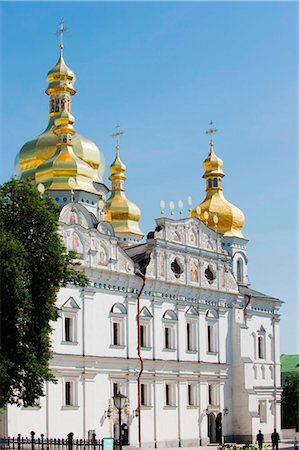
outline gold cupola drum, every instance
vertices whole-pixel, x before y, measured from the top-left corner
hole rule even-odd
[[[55,131],[56,125],[56,121],[64,111],[71,113],[72,98],[76,93],[74,86],[76,78],[74,73],[66,64],[63,57],[63,49],[62,36],[64,31],[63,22],[61,22],[59,31],[60,37],[60,53],[59,58],[55,66],[47,74],[48,86],[45,92],[49,97],[49,122],[47,127],[43,133],[37,137],[25,143],[17,156],[15,162],[15,175],[20,179],[28,179],[38,184],[36,176],[44,178],[47,176],[42,174],[42,167],[49,167],[43,164],[52,159],[57,151],[58,136]],[[75,189],[94,193],[96,189],[92,185],[93,182],[103,184],[103,174],[105,166],[105,161],[103,155],[95,143],[81,136],[75,132],[72,138],[72,145],[75,156],[90,167],[89,175],[90,179],[90,183],[78,183]],[[67,175],[65,175],[65,181],[63,184],[61,176],[59,184],[63,190],[70,190],[67,181]]]
[[[121,133],[118,126],[116,132],[113,136],[116,136],[116,156],[110,168],[111,194],[106,203],[106,208],[107,212],[106,219],[113,227],[116,235],[120,238],[122,245],[130,245],[134,244],[142,239],[144,235],[139,227],[139,223],[141,215],[140,210],[137,205],[126,198],[125,191],[125,181],[127,177],[125,175],[126,167],[119,157],[119,137]]]
[[[212,121],[211,126],[208,132],[210,135],[210,150],[209,154],[203,163],[204,172],[203,177],[206,181],[206,196],[202,203],[201,203],[192,210],[190,216],[198,218],[210,228],[228,237],[234,237],[243,238],[242,230],[245,220],[243,212],[238,208],[226,200],[223,193],[222,183],[222,179],[225,175],[222,169],[223,167],[223,161],[215,154],[212,136],[217,130],[212,128]]]

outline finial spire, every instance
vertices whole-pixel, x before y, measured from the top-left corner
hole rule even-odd
[[[68,29],[64,27],[64,21],[62,17],[60,20],[60,26],[58,31],[56,31],[56,35],[60,36],[60,43],[59,47],[61,51],[64,47],[63,42],[63,35],[67,30]]]
[[[213,121],[211,120],[209,124],[210,126],[210,128],[209,129],[205,131],[205,133],[210,135],[210,146],[214,145],[213,144],[213,134],[217,132],[218,130],[219,129],[213,128]]]
[[[116,132],[112,134],[113,135],[111,136],[116,138],[116,150],[118,154],[119,148],[119,137],[124,134],[124,132],[120,130],[120,126],[117,124],[115,128],[116,130]]]

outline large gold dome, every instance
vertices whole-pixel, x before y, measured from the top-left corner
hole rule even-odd
[[[61,48],[59,59],[54,68],[49,71],[47,76],[48,82],[48,87],[45,92],[50,96],[49,121],[48,126],[42,134],[24,144],[17,156],[15,162],[15,175],[19,178],[36,181],[36,169],[56,154],[58,139],[55,133],[55,121],[64,109],[71,112],[71,98],[76,92],[73,86],[75,80],[75,76],[65,63]],[[103,175],[105,167],[105,163],[104,156],[95,143],[75,132],[73,139],[73,149],[74,153],[78,158],[91,167],[92,181],[98,183],[103,183]],[[63,188],[69,189],[67,185]]]
[[[191,211],[191,216],[199,218],[203,222],[210,228],[224,235],[224,236],[244,238],[242,230],[245,220],[243,212],[238,208],[226,200],[223,194],[222,183],[222,179],[225,175],[222,169],[223,165],[223,161],[215,154],[212,140],[210,143],[210,153],[203,163],[204,173],[203,178],[206,178],[206,196],[202,203],[201,203]]]

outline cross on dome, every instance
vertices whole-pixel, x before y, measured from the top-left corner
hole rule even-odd
[[[118,125],[116,125],[116,132],[112,134],[113,135],[111,136],[116,138],[116,148],[118,151],[119,147],[119,137],[124,134],[124,132],[120,130],[120,126]]]
[[[205,131],[205,133],[210,135],[210,144],[214,143],[213,142],[213,134],[217,132],[219,130],[215,128],[213,128],[213,121],[211,120],[209,124],[210,126],[210,128],[209,129]]]
[[[59,46],[61,50],[64,48],[63,43],[63,35],[67,30],[68,29],[64,27],[64,21],[62,17],[60,20],[60,27],[58,31],[56,31],[56,35],[59,36],[60,36],[60,44]]]

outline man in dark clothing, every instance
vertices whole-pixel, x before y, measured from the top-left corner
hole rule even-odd
[[[276,430],[276,428],[274,428],[274,432],[271,435],[272,446],[272,450],[278,450],[278,443],[280,439],[279,435]]]
[[[256,440],[258,444],[259,449],[261,450],[263,446],[264,439],[264,435],[260,432],[262,431],[260,429],[259,432],[256,437]]]

